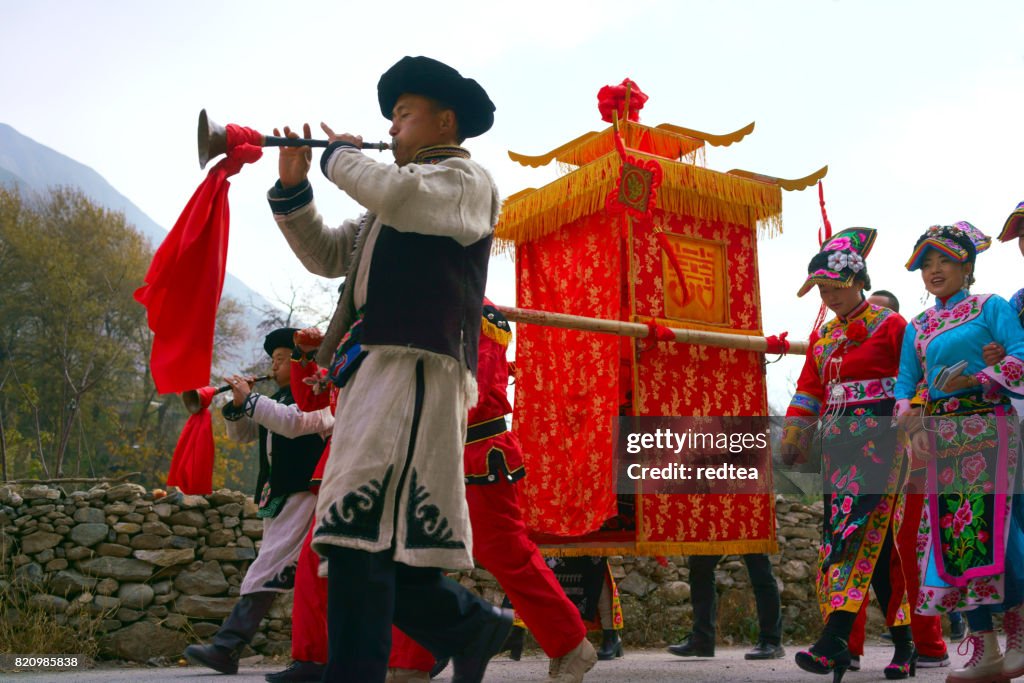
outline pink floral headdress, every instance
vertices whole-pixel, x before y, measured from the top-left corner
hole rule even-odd
[[[813,287],[820,284],[842,288],[850,287],[858,273],[866,269],[866,259],[877,236],[877,230],[864,227],[855,227],[845,229],[835,234],[823,244],[820,251],[811,261],[808,267],[808,276],[798,292],[798,296],[802,297]]]

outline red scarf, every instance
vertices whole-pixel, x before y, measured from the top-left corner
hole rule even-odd
[[[200,411],[188,419],[176,445],[167,479],[167,486],[177,486],[185,494],[205,495],[212,492],[212,475],[214,455],[214,444],[211,415],[208,409],[215,391],[215,387],[206,387],[199,390]]]
[[[243,164],[258,160],[262,154],[260,133],[230,123],[227,128],[227,157],[214,166],[193,195],[175,225],[156,252],[142,287],[135,291],[135,299],[146,307],[148,324],[153,333],[151,372],[159,394],[175,393],[204,386],[209,382],[216,316],[223,285],[229,232],[228,183],[227,178],[239,172]]]

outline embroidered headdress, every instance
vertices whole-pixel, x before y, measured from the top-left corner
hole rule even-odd
[[[1020,202],[1006,220],[1001,232],[998,237],[999,241],[1006,242],[1024,235],[1024,202]]]
[[[927,251],[933,249],[959,263],[973,263],[977,255],[987,249],[991,243],[991,239],[967,221],[962,221],[950,226],[933,225],[917,240],[914,250],[906,265],[909,272],[920,269]]]
[[[835,234],[822,245],[820,252],[813,257],[808,266],[808,276],[798,292],[798,296],[802,297],[813,287],[821,284],[841,288],[849,288],[859,275],[868,284],[865,259],[869,254],[877,235],[877,230],[864,227],[846,228]]]

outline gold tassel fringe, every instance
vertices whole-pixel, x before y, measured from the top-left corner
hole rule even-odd
[[[507,347],[511,341],[512,335],[511,331],[502,329],[497,326],[486,319],[481,317],[481,333],[492,340],[496,342],[503,347]]]
[[[773,539],[753,539],[722,541],[688,542],[640,542],[626,545],[576,544],[561,546],[540,546],[541,554],[546,557],[611,556],[619,555],[630,556],[713,555],[738,555],[754,553],[778,554],[778,542]]]
[[[781,231],[781,189],[776,186],[728,175],[693,165],[662,160],[663,180],[657,191],[656,206],[669,213],[696,215],[745,225],[756,220],[763,233],[774,234]],[[620,172],[620,159],[617,153],[612,152],[532,192],[519,194],[505,201],[495,235],[496,239],[515,244],[535,240],[581,218],[603,210],[607,196],[614,188]],[[639,158],[652,158],[647,155],[633,153]]]

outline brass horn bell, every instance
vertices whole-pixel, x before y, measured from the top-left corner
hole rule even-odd
[[[203,108],[199,115],[197,136],[198,140],[198,157],[201,169],[205,168],[210,159],[227,152],[226,132],[225,128],[210,119]]]
[[[202,109],[199,114],[197,134],[199,168],[204,169],[208,162],[212,159],[227,152],[226,129],[208,117],[206,110]],[[269,136],[261,135],[260,145],[264,147],[275,146],[298,147],[302,146],[319,147],[327,147],[330,143],[326,140]],[[383,142],[362,142],[362,149],[376,149],[380,151],[390,149],[390,144]]]
[[[184,391],[181,395],[181,399],[186,409],[190,414],[194,415],[203,411],[205,407],[202,402],[201,391],[206,391],[213,388],[212,386],[202,390],[197,389]],[[232,388],[230,384],[226,384],[216,389],[210,394],[211,397],[228,391]],[[262,375],[252,379],[251,382],[255,383],[272,379],[272,375]]]

